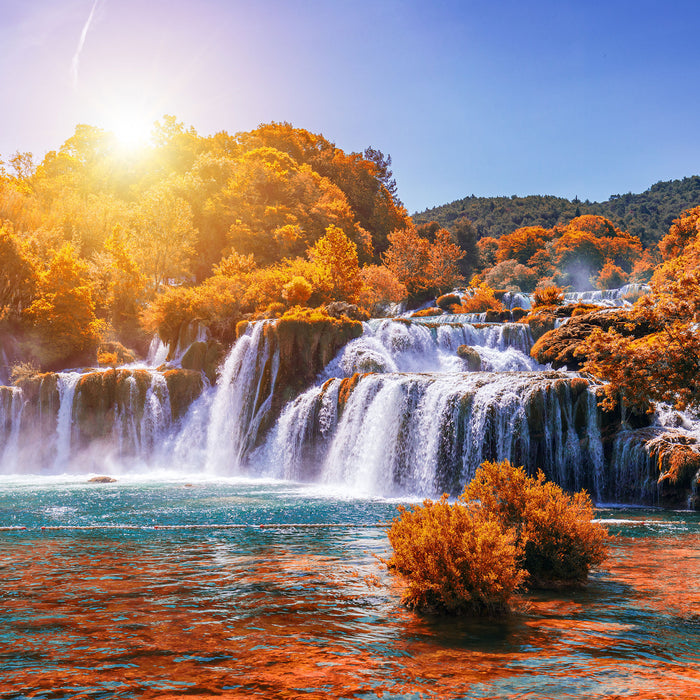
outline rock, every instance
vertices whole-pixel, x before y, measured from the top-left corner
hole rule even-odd
[[[444,294],[436,299],[436,306],[442,310],[447,312],[451,311],[453,306],[457,305],[457,306],[461,305],[461,299],[458,295],[454,294]]]
[[[481,358],[478,352],[472,347],[468,345],[460,345],[457,350],[457,354],[461,359],[465,361],[468,371],[481,371]]]
[[[164,375],[168,388],[168,392],[171,412],[173,419],[177,420],[185,415],[191,404],[198,398],[202,391],[204,386],[202,379],[201,372],[196,370],[178,369],[165,371]]]
[[[644,324],[637,324],[631,330],[629,327],[631,320],[628,312],[624,310],[598,310],[591,313],[586,313],[572,316],[568,322],[558,328],[554,328],[540,335],[531,351],[531,356],[538,362],[542,364],[551,363],[553,368],[557,369],[565,366],[570,370],[576,370],[580,368],[585,358],[576,355],[579,344],[586,339],[596,327],[606,331],[612,328],[620,333],[640,337],[649,332],[649,327]]]
[[[558,319],[568,318],[591,312],[600,311],[600,307],[588,304],[577,303],[557,306],[546,306],[538,307],[532,310],[526,315],[521,317],[522,322],[529,325],[534,340],[538,340],[545,332],[555,329]]]
[[[115,478],[108,476],[96,476],[88,479],[88,483],[114,483],[117,481]]]
[[[224,355],[224,347],[217,341],[211,340],[209,341],[195,341],[191,343],[181,360],[181,365],[183,369],[204,372],[211,384],[215,384],[219,367]]]
[[[357,321],[365,321],[369,320],[369,314],[365,311],[356,305],[340,301],[335,301],[326,305],[325,309],[329,316],[338,319],[345,318]]]

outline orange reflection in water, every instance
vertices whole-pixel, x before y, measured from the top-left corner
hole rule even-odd
[[[672,541],[662,538],[617,541],[606,573],[597,576],[587,591],[572,595],[534,595],[520,601],[525,610],[502,622],[441,620],[418,616],[401,608],[395,583],[382,572],[382,587],[367,585],[365,576],[379,571],[370,556],[348,562],[308,549],[303,555],[282,543],[246,553],[230,541],[125,543],[61,538],[14,542],[7,538],[0,546],[3,574],[0,697],[22,692],[26,697],[44,697],[50,689],[56,697],[221,698],[251,697],[310,698],[367,696],[462,697],[553,697],[696,698],[700,696],[700,655],[694,646],[700,638],[700,542],[696,535]]]

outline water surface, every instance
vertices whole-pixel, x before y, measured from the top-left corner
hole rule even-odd
[[[513,615],[504,621],[472,621],[419,616],[400,607],[400,588],[373,556],[388,554],[384,524],[396,513],[396,504],[280,482],[122,480],[114,484],[87,484],[72,477],[16,478],[0,481],[0,526],[26,529],[0,531],[0,698],[201,698],[216,697],[327,698],[696,698],[700,696],[700,514],[611,508],[598,512],[615,536],[610,559],[582,592],[522,596]]]

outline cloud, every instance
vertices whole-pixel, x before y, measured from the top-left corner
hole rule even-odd
[[[77,89],[78,83],[78,73],[80,56],[97,7],[101,0],[94,0],[91,10],[82,30],[75,53],[72,59],[71,66],[71,76],[74,89]]]

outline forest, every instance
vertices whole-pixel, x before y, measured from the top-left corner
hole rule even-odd
[[[480,238],[486,236],[499,237],[524,226],[540,226],[546,228],[564,224],[575,217],[585,214],[602,216],[612,221],[614,225],[638,237],[645,247],[653,247],[665,236],[673,220],[684,210],[700,205],[700,177],[696,175],[677,180],[658,182],[641,194],[617,194],[602,202],[581,201],[577,197],[572,200],[553,196],[541,196],[481,197],[471,196],[413,214],[413,219],[417,224],[435,221],[448,228],[457,220],[466,217],[472,221]]]
[[[346,153],[323,136],[285,123],[266,123],[249,132],[204,136],[168,115],[155,125],[150,147],[137,151],[124,150],[109,131],[81,124],[65,143],[36,163],[30,153],[17,153],[3,161],[0,176],[0,315],[3,363],[31,371],[100,364],[111,367],[144,355],[154,332],[172,346],[184,325],[199,321],[222,345],[234,342],[240,321],[278,317],[345,315],[357,320],[390,313],[400,301],[412,308],[462,285],[477,289],[451,311],[500,310],[499,291],[534,292],[536,305],[560,304],[564,290],[617,288],[630,282],[652,285],[653,294],[637,301],[631,312],[632,334],[598,330],[585,341],[586,370],[610,382],[609,392],[645,387],[640,404],[659,398],[693,406],[699,399],[686,377],[700,369],[700,352],[693,327],[700,316],[698,265],[700,207],[685,209],[700,189],[700,177],[656,185],[643,195],[611,199],[605,206],[619,208],[619,214],[582,213],[590,205],[545,197],[498,201],[520,211],[514,231],[507,223],[506,206],[473,198],[443,208],[411,218],[399,198],[389,156],[370,146],[361,153]],[[660,223],[673,218],[657,245],[655,229],[647,228],[638,236],[642,211],[653,212]],[[614,223],[634,214],[628,230]],[[491,206],[492,219],[478,214]]]

